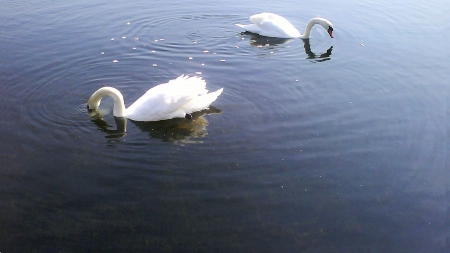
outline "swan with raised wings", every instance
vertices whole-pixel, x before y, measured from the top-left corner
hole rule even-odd
[[[250,16],[250,20],[254,24],[241,25],[243,24],[235,24],[238,26],[249,32],[258,34],[262,36],[282,38],[293,38],[308,39],[310,35],[312,27],[317,24],[322,26],[327,31],[331,38],[334,38],[333,31],[333,26],[331,22],[326,19],[317,17],[310,20],[306,26],[304,34],[301,34],[288,20],[283,17],[273,13],[261,13]]]
[[[125,108],[123,96],[120,91],[112,87],[104,87],[94,92],[88,101],[87,106],[89,110],[94,110],[98,108],[103,97],[108,96],[112,97],[114,103],[113,114],[116,117],[123,117],[138,121],[156,121],[177,118],[190,118],[190,114],[194,112],[203,110],[208,108],[211,103],[215,101],[222,92],[223,88],[211,93],[206,89],[206,82],[200,77],[191,77],[184,75],[163,84],[158,85],[150,89],[143,95],[127,108]]]

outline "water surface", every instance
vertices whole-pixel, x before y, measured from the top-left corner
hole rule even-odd
[[[448,232],[447,118],[449,97],[444,81],[449,67],[442,25],[445,11],[439,2],[420,1],[408,4],[393,1],[358,1],[313,3],[293,1],[238,1],[229,3],[192,1],[94,1],[60,2],[38,0],[34,1],[2,1],[0,5],[0,54],[0,160],[3,164],[0,170],[0,251],[11,252],[300,252],[446,252]],[[91,117],[85,108],[87,99],[97,89],[105,85],[117,87],[124,95],[127,106],[151,87],[177,77],[182,74],[202,76],[211,91],[224,87],[224,92],[209,110],[195,114],[193,120],[178,119],[151,123],[124,122],[111,116],[112,100],[103,101],[101,109],[102,117]],[[247,22],[250,15],[263,11],[271,11],[284,16],[302,30],[309,19],[318,15],[333,21],[336,37],[332,40],[322,28],[314,27],[310,40],[275,40],[243,33],[234,24]]]

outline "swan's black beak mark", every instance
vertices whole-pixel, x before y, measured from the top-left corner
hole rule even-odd
[[[327,30],[331,38],[334,38],[333,33],[333,29],[330,25],[328,30]]]
[[[192,119],[192,115],[191,114],[187,114],[186,113],[185,118],[189,120]]]

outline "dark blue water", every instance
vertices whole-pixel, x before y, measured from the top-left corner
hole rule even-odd
[[[447,252],[449,187],[447,154],[448,104],[448,36],[444,34],[446,11],[439,2],[350,1],[313,3],[293,1],[204,2],[198,1],[61,1],[0,1],[0,163],[0,252]],[[125,104],[129,105],[151,87],[175,78],[182,74],[202,76],[212,92],[223,86],[224,92],[209,110],[194,114],[193,120],[177,119],[160,122],[140,123],[115,119],[112,115],[112,101],[106,99],[101,106],[102,118],[92,117],[85,108],[89,95],[102,86],[114,86],[124,94]],[[270,11],[285,16],[301,31],[309,19],[318,15],[333,21],[335,38],[331,39],[323,28],[314,27],[310,40],[274,40],[243,33],[233,24],[248,22],[248,16],[263,11]]]

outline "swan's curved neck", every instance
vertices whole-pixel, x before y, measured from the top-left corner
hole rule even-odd
[[[100,104],[102,98],[106,96],[110,96],[113,99],[114,103],[113,113],[115,117],[125,117],[125,113],[126,111],[123,97],[119,90],[116,89],[112,87],[103,87],[98,90],[92,95],[88,101],[88,108],[93,110],[98,108]]]
[[[308,39],[311,33],[312,27],[316,24],[318,24],[318,19],[316,18],[311,19],[308,23],[307,23],[304,34],[300,35],[300,38],[303,39]]]

